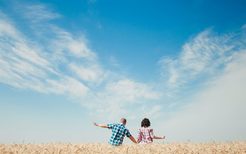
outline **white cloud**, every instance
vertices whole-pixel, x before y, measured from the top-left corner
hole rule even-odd
[[[89,65],[87,66],[74,64],[70,64],[69,66],[72,71],[81,79],[85,81],[92,82],[98,82],[104,79],[104,73],[102,69],[99,65]]]
[[[214,80],[210,82],[207,87],[198,93],[196,95],[194,99],[181,109],[180,109],[171,115],[173,116],[160,127],[166,134],[169,141],[179,140],[180,141],[188,140],[197,141],[208,141],[215,140],[219,141],[232,140],[244,140],[246,137],[245,131],[246,125],[244,121],[244,117],[246,116],[246,99],[245,95],[246,87],[246,51],[244,50],[237,54],[234,54],[232,61],[228,64],[224,73],[219,76]]]
[[[47,89],[51,92],[59,94],[68,95],[75,97],[79,97],[84,96],[86,95],[89,89],[84,84],[73,78],[69,77],[65,77],[60,80],[49,80],[48,78],[47,82],[48,84],[51,88]]]
[[[145,84],[136,82],[128,79],[124,79],[113,83],[108,84],[106,87],[106,91],[108,91],[111,93],[113,93],[118,96],[122,99],[129,101],[133,101],[138,98],[151,99],[155,99],[159,98],[159,94],[158,93],[153,91],[153,89],[152,89]]]
[[[0,22],[5,24],[0,24],[0,47],[1,51],[0,56],[0,82],[14,87],[32,90],[44,93],[65,95],[71,98],[76,98],[76,101],[81,102],[81,105],[90,109],[94,114],[95,109],[99,113],[106,113],[108,118],[126,114],[131,114],[133,118],[135,116],[132,111],[128,106],[133,106],[140,103],[144,106],[148,105],[147,100],[156,100],[162,96],[151,84],[139,82],[124,76],[119,73],[104,68],[100,64],[97,54],[90,49],[84,36],[77,33],[76,36],[69,32],[53,24],[47,24],[46,17],[40,17],[39,21],[45,27],[49,29],[45,30],[39,25],[31,24],[30,33],[40,32],[32,38],[24,33],[22,33],[22,29],[18,29],[12,21],[6,17],[1,17]],[[41,7],[42,11],[46,11],[45,6]],[[157,111],[157,107],[153,107],[153,111]],[[41,27],[42,31],[38,31]]]
[[[1,31],[0,32],[0,36],[2,37],[6,35],[9,35],[14,37],[18,37],[19,34],[18,33],[12,25],[13,24],[9,24],[11,23],[4,21],[6,20],[6,16],[2,13],[0,11],[0,19],[1,17],[0,23],[0,27]]]
[[[39,23],[55,19],[60,18],[61,16],[60,14],[56,13],[49,8],[48,9],[47,5],[39,4],[34,4],[30,5],[26,4],[25,6],[21,5],[20,4],[20,9],[24,11],[20,12],[24,15],[24,17],[33,23]]]
[[[149,104],[149,101],[153,101],[157,100],[161,97],[161,93],[158,92],[154,87],[149,84],[142,83],[128,79],[125,78],[121,79],[116,79],[115,81],[111,81],[107,82],[105,86],[101,90],[97,91],[93,94],[89,95],[86,99],[81,102],[92,102],[85,105],[88,106],[86,107],[93,109],[93,113],[92,113],[94,117],[102,118],[101,115],[103,114],[105,119],[114,120],[118,120],[118,118],[126,116],[134,119],[140,116],[145,115],[150,115],[157,114],[153,111],[160,111],[159,107],[157,108],[158,105],[155,105],[155,103]],[[136,113],[137,112],[140,114],[136,115]],[[149,110],[143,110],[148,109]]]
[[[162,115],[163,106],[159,105],[158,105],[152,104],[154,105],[145,106],[141,106],[141,109],[139,111],[141,112],[137,112],[141,115],[139,116],[138,117],[142,118],[146,117],[152,119],[156,119],[161,117]]]
[[[160,115],[166,118],[165,122],[158,125],[159,130],[166,134],[168,141],[185,141],[189,140],[193,141],[230,140],[244,140],[246,136],[244,132],[246,126],[243,121],[243,117],[245,117],[246,101],[245,93],[246,73],[246,53],[245,30],[243,26],[240,31],[232,32],[228,34],[218,35],[210,29],[199,34],[184,44],[181,53],[175,58],[164,57],[160,60],[162,72],[162,75],[166,81],[166,92],[171,96],[169,100],[174,101],[170,105],[171,109]]]
[[[72,96],[83,95],[87,92],[88,88],[76,79],[69,77],[59,70],[53,65],[53,61],[49,60],[49,56],[53,54],[52,52],[48,54],[44,54],[43,48],[39,44],[35,44],[27,39],[22,33],[15,28],[15,27],[6,16],[1,15],[0,22],[0,50],[1,48],[0,57],[0,64],[1,62],[0,71],[0,82],[16,87],[20,88],[29,89],[45,93],[54,93],[67,94]]]
[[[212,30],[209,29],[202,32],[183,45],[182,50],[180,54],[177,58],[164,58],[160,60],[160,62],[163,71],[162,74],[167,80],[167,84],[171,87],[181,87],[200,78],[205,78],[211,75],[216,75],[218,68],[223,66],[230,61],[230,57],[233,52],[232,51],[237,45],[238,47],[237,41],[239,41],[234,39],[234,34],[220,36],[213,33]]]
[[[54,38],[55,39],[51,40],[51,44],[52,50],[59,53],[62,52],[68,52],[75,56],[79,58],[85,58],[92,61],[97,59],[97,57],[95,53],[91,51],[89,47],[87,45],[87,41],[81,36],[80,35],[77,39],[68,32],[60,28],[55,26],[51,26],[52,32],[54,36]]]

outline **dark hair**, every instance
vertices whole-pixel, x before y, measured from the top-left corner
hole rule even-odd
[[[121,123],[126,124],[127,120],[125,118],[121,118],[120,122],[123,122]]]
[[[150,123],[149,119],[145,118],[144,118],[141,123],[141,127],[149,127],[151,123]]]

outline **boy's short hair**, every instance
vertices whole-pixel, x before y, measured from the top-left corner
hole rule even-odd
[[[120,121],[121,123],[126,124],[127,120],[125,118],[121,118]]]
[[[141,123],[141,127],[149,127],[151,124],[149,120],[150,119],[144,118]]]

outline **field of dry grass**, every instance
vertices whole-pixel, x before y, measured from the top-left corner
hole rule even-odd
[[[157,154],[168,153],[179,154],[190,153],[194,154],[201,153],[207,154],[212,153],[220,153],[225,154],[223,153],[236,154],[246,154],[246,142],[230,142],[228,143],[172,143],[160,144],[138,145],[128,144],[117,147],[114,147],[107,144],[98,144],[100,143],[94,144],[0,144],[0,153],[3,154],[81,154],[109,154],[122,154],[126,153],[131,154]]]

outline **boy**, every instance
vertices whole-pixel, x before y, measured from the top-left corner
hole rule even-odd
[[[132,136],[127,128],[125,128],[126,122],[127,122],[125,118],[121,118],[120,121],[120,123],[116,124],[110,124],[104,125],[106,124],[100,124],[94,123],[94,125],[99,127],[104,128],[112,129],[112,133],[111,137],[109,141],[109,144],[116,146],[118,146],[122,144],[123,142],[124,137],[127,136],[132,142],[137,143],[137,142],[133,136]]]

